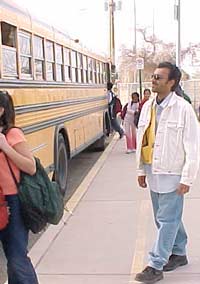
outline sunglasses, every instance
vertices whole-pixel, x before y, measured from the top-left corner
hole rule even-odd
[[[151,79],[157,80],[164,79],[161,75],[157,74],[152,74],[151,77]]]

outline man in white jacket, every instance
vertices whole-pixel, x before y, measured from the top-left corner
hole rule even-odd
[[[200,149],[200,127],[195,113],[191,105],[183,98],[176,95],[174,91],[179,83],[181,76],[180,70],[174,65],[169,62],[164,62],[159,64],[152,76],[152,91],[156,93],[156,97],[148,100],[144,105],[142,109],[138,126],[137,141],[137,160],[138,182],[140,187],[147,188],[146,178],[147,179],[150,190],[155,222],[158,230],[156,240],[152,249],[149,253],[149,261],[147,267],[140,273],[136,274],[135,280],[145,283],[155,283],[163,278],[163,271],[170,271],[180,266],[188,264],[186,253],[187,236],[182,221],[182,215],[184,194],[188,192],[193,183],[199,169]]]

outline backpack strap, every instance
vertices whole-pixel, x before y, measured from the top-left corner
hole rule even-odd
[[[18,189],[19,184],[13,171],[11,165],[7,156],[5,155],[6,160],[11,174],[15,184]]]

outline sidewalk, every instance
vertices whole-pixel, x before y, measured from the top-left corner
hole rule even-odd
[[[139,272],[146,264],[148,251],[152,246],[156,233],[148,190],[139,189],[136,182],[135,163],[135,153],[125,155],[125,140],[114,138],[68,203],[68,208],[73,212],[72,216],[68,213],[64,214],[65,225],[62,221],[58,226],[50,226],[31,250],[30,255],[36,268],[40,284],[117,284],[139,283],[134,281],[135,273]],[[172,272],[165,273],[165,278],[158,283],[183,284],[200,284],[200,244],[199,207],[200,191],[198,185],[200,181],[200,176],[191,191],[186,197],[184,215],[184,221],[189,236],[188,251],[189,265]]]

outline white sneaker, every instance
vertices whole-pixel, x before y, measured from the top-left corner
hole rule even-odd
[[[128,149],[126,152],[126,154],[128,154],[132,153],[136,151],[135,149]]]

